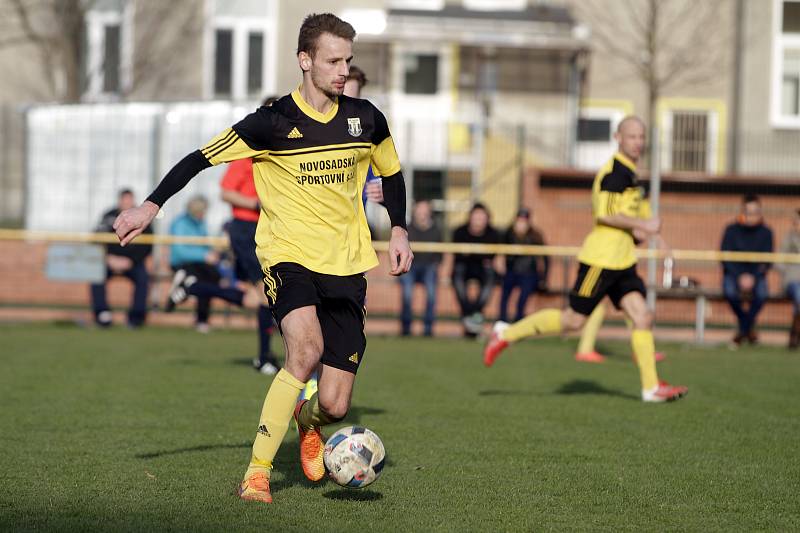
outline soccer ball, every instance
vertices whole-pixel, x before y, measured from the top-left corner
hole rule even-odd
[[[378,435],[366,428],[355,426],[349,426],[339,430],[328,439],[324,449],[324,464],[334,482],[341,486],[349,488],[363,488],[375,481],[380,475],[384,466],[385,454],[384,446]]]

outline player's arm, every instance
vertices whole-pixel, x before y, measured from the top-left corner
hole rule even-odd
[[[113,226],[123,247],[144,231],[156,216],[161,206],[170,198],[185,187],[199,172],[213,165],[256,156],[266,151],[266,137],[272,129],[266,108],[262,107],[232,127],[227,129],[214,138],[201,149],[190,153],[174,166],[161,181],[156,188],[140,206],[124,211],[118,216]]]
[[[406,224],[406,190],[398,156],[385,119],[382,113],[373,107],[375,126],[372,142],[374,147],[372,153],[372,164],[375,175],[382,176],[382,188],[384,199],[383,203],[387,210],[391,223],[391,235],[389,244],[390,274],[397,276],[409,271],[413,258],[408,239],[408,234]]]
[[[595,207],[595,214],[598,223],[604,225],[632,232],[637,231],[649,235],[657,234],[660,230],[661,223],[658,217],[643,218],[639,217],[639,209],[638,202],[640,198],[636,193],[630,192],[631,186],[630,178],[620,173],[612,172],[605,176],[601,183]]]

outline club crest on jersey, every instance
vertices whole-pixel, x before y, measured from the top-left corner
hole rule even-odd
[[[354,118],[347,118],[348,124],[348,132],[351,136],[356,137],[360,136],[363,130],[362,129],[359,116]]]

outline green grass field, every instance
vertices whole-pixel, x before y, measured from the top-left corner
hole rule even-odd
[[[214,332],[206,337],[187,330],[162,329],[94,331],[55,325],[0,326],[0,444],[0,530],[214,531],[324,531],[739,530],[800,530],[800,356],[771,348],[738,351],[667,345],[668,360],[660,365],[663,378],[691,386],[689,397],[671,405],[646,405],[638,401],[638,377],[625,343],[605,343],[614,356],[606,365],[577,364],[570,357],[574,342],[552,339],[519,344],[487,371],[481,364],[478,343],[456,340],[371,338],[347,422],[369,426],[384,439],[389,460],[381,480],[361,491],[348,491],[328,482],[314,486],[304,480],[297,461],[296,435],[291,431],[276,459],[272,506],[240,501],[232,493],[245,467],[268,380],[248,367],[255,340],[250,332]]]

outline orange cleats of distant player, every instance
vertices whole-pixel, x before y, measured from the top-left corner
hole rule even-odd
[[[688,387],[682,386],[673,386],[663,381],[656,387],[650,391],[642,390],[642,400],[645,402],[649,402],[658,403],[675,401],[685,396],[688,392]]]
[[[259,501],[265,503],[272,503],[272,500],[269,483],[269,479],[265,473],[258,471],[242,482],[238,488],[238,494],[241,499],[255,501]]]
[[[602,363],[606,361],[606,357],[595,351],[591,351],[593,352],[576,353],[574,357],[576,361],[582,362],[595,363]]]
[[[493,327],[491,335],[484,349],[483,360],[485,367],[491,367],[497,358],[501,354],[503,350],[509,346],[508,342],[500,338],[501,332],[508,328],[508,324],[504,322],[496,322]]]
[[[323,459],[324,445],[324,440],[318,427],[304,429],[300,424],[298,419],[302,406],[309,400],[302,400],[297,405],[294,412],[294,419],[297,424],[299,433],[300,453],[300,459],[302,468],[305,475],[308,479],[315,482],[321,480],[325,475],[325,468]]]
[[[654,358],[656,362],[661,362],[665,360],[666,359],[666,355],[662,352],[654,352]],[[634,363],[636,363],[636,358],[635,354],[631,354]]]

